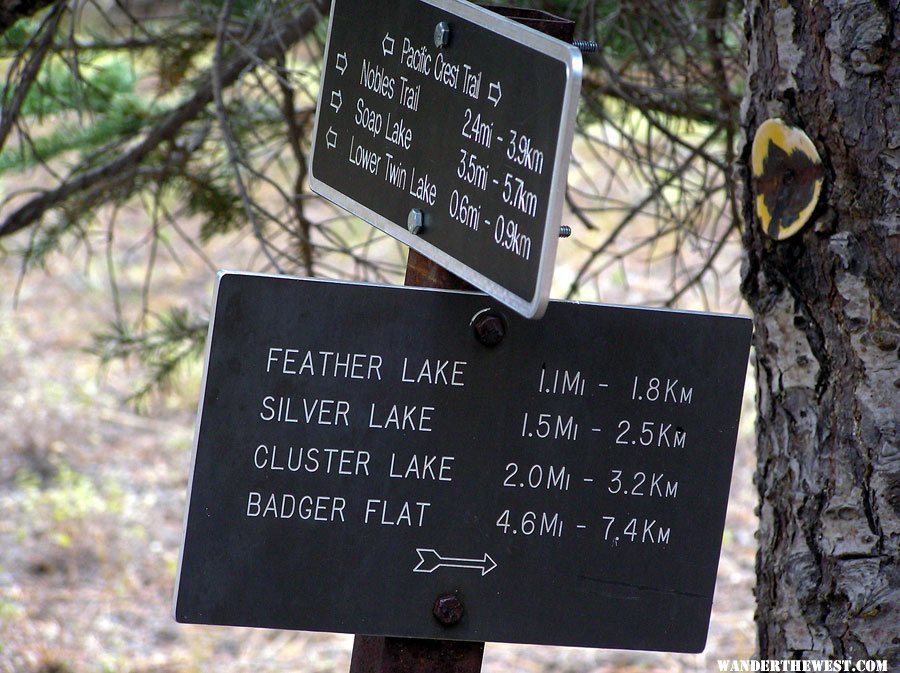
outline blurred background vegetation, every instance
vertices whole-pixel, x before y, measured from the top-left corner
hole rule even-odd
[[[0,56],[7,72],[0,99],[0,254],[20,264],[19,285],[56,254],[98,261],[104,265],[114,317],[97,329],[93,349],[103,361],[129,357],[145,364],[146,378],[134,384],[137,403],[199,353],[207,325],[206,306],[170,297],[158,302],[153,270],[161,256],[173,255],[176,241],[212,272],[223,263],[210,252],[212,243],[224,237],[252,238],[256,245],[242,266],[251,270],[380,282],[402,282],[405,249],[308,191],[308,159],[330,3],[263,0],[69,0],[14,2],[0,16]],[[563,245],[553,289],[556,297],[735,310],[741,298],[719,282],[738,263],[738,221],[731,167],[738,139],[738,110],[742,84],[740,4],[729,0],[550,0],[509,3],[548,11],[575,21],[578,38],[597,40],[598,53],[586,54],[582,97],[566,202],[575,235]],[[132,222],[137,211],[141,225],[128,261],[141,255],[144,279],[140,302],[122,301],[120,260],[113,252],[125,220]]]

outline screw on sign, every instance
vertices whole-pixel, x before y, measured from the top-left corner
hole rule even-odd
[[[442,21],[435,26],[434,41],[436,47],[441,48],[447,47],[449,44],[451,35],[449,23]]]
[[[445,626],[451,626],[458,623],[462,618],[464,614],[464,607],[459,597],[455,594],[445,594],[438,597],[435,602],[433,608],[433,615],[439,622]]]
[[[351,660],[350,673],[473,673],[478,673],[481,669],[484,647],[483,642],[433,641],[416,639],[356,636]],[[406,278],[406,285],[451,289],[472,289],[469,285],[410,248]],[[503,7],[495,10],[511,19],[520,21],[542,32],[571,43],[574,36],[574,23],[540,11]],[[505,337],[506,326],[501,316],[491,311],[485,311],[473,317],[472,327],[476,339],[487,347],[496,347]],[[464,615],[463,604],[455,593],[448,593],[437,597],[432,608],[432,616],[445,626],[457,625]],[[434,28],[434,45],[441,49],[449,47],[452,38],[450,26],[443,21]],[[407,225],[411,234],[418,235],[424,230],[424,213],[414,208],[409,214]],[[561,237],[569,236],[572,231],[565,226],[561,231]],[[578,47],[584,51],[596,51],[585,43]]]
[[[422,210],[418,209],[412,209],[408,216],[407,227],[410,232],[415,235],[419,235],[424,228],[424,214]]]
[[[473,316],[472,324],[475,335],[478,341],[484,345],[490,347],[498,345],[504,337],[506,332],[506,325],[502,316],[489,308]]]

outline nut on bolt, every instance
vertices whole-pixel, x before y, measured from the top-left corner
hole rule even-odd
[[[449,22],[443,21],[437,24],[434,31],[434,43],[436,47],[441,48],[447,47],[449,45],[451,32]]]
[[[462,619],[464,612],[464,606],[456,594],[449,593],[438,596],[433,605],[433,615],[439,622],[445,626],[451,626],[458,623]]]
[[[414,235],[420,234],[424,228],[424,211],[414,208],[409,211],[407,226],[408,230]]]

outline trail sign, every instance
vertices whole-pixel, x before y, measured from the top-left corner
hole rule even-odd
[[[505,314],[496,301],[479,294],[305,280],[229,273],[219,277],[211,325],[175,605],[175,618],[185,622],[431,638],[700,652],[706,639],[724,521],[751,330],[750,320],[728,316],[554,302],[541,322]],[[461,621],[448,629],[431,616],[436,596],[455,591],[466,609]],[[487,310],[505,327],[498,344],[478,330]]]
[[[312,189],[435,261],[527,317],[540,317],[546,307],[555,258],[581,75],[581,56],[576,48],[463,0],[334,0],[317,113],[309,181]]]

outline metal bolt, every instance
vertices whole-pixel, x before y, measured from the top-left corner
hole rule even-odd
[[[434,42],[436,47],[441,48],[447,47],[449,45],[451,32],[449,23],[442,21],[437,24],[434,31]]]
[[[486,346],[491,347],[495,346],[501,342],[505,336],[506,326],[502,317],[490,309],[487,309],[477,314],[473,319],[472,324],[476,338],[479,342]]]
[[[570,226],[566,225],[562,225],[560,228],[559,235],[560,238],[569,238],[572,234],[572,230]]]
[[[454,594],[444,594],[437,597],[433,606],[433,615],[439,622],[445,626],[451,626],[457,623],[462,619],[464,612],[464,606],[458,597]]]
[[[407,226],[408,230],[414,235],[419,235],[424,228],[424,214],[422,210],[414,208],[410,210],[408,217]]]
[[[584,53],[594,53],[598,51],[598,45],[596,41],[590,40],[576,40],[571,44]]]

